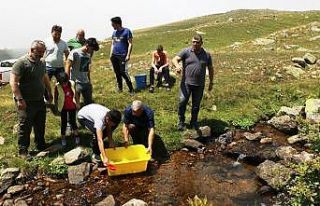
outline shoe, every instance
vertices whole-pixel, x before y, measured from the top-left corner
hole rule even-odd
[[[80,137],[75,137],[75,144],[78,145],[80,144]]]
[[[199,130],[199,126],[198,122],[190,122],[190,126],[191,130],[193,127],[195,130]]]
[[[122,93],[124,91],[121,89],[117,88],[116,91],[118,93]]]
[[[179,122],[177,128],[179,131],[184,131],[186,129],[185,124],[184,122]]]
[[[134,90],[130,90],[132,91],[129,91],[130,96],[134,96],[135,93]]]
[[[37,145],[36,147],[37,151],[42,151],[46,149],[47,148],[47,144],[45,143],[43,144]]]
[[[98,164],[102,162],[100,155],[94,154],[92,154],[91,159],[92,163]]]
[[[19,152],[18,153],[20,158],[25,159],[26,159],[28,155],[28,151],[24,149],[19,149]]]
[[[170,91],[172,90],[168,87],[166,87],[166,91]]]
[[[154,87],[152,85],[149,89],[150,94],[151,93],[154,93]]]
[[[164,83],[163,86],[164,87],[169,87],[169,84],[168,83]]]
[[[61,143],[64,148],[67,144],[66,139],[65,137],[64,137],[61,138]]]

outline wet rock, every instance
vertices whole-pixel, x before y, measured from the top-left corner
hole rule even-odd
[[[298,142],[301,142],[307,140],[307,137],[299,134],[292,136],[287,139],[288,143],[290,144],[294,144]]]
[[[228,131],[228,132],[219,136],[216,140],[216,142],[217,142],[223,145],[226,145],[232,142],[233,140],[233,133],[232,131]]]
[[[23,185],[14,185],[16,186],[12,186],[7,189],[7,193],[13,194],[13,195],[21,192],[25,190],[25,186]]]
[[[320,123],[320,99],[310,99],[306,100],[306,108],[305,106],[306,119],[312,123]]]
[[[5,200],[2,206],[14,206],[14,201],[12,199],[9,199]]]
[[[302,75],[306,72],[300,68],[299,68],[292,66],[288,66],[283,68],[285,69],[285,70],[287,74],[291,75],[296,78],[298,79]]]
[[[290,146],[282,146],[276,149],[276,155],[281,159],[287,161],[291,161],[293,157],[294,154],[297,154],[297,150]]]
[[[13,196],[9,193],[5,193],[7,194],[4,194],[2,198],[4,199],[2,200],[11,199],[12,197]]]
[[[90,164],[85,162],[79,165],[71,166],[68,167],[68,175],[69,183],[72,184],[79,184],[83,182],[90,173]]]
[[[3,145],[5,143],[5,139],[1,136],[0,137],[0,145]]]
[[[269,137],[265,137],[267,138],[262,138],[260,141],[261,144],[268,144],[273,142],[273,139]]]
[[[279,116],[288,115],[292,117],[296,117],[295,118],[303,113],[304,107],[302,106],[296,106],[291,108],[291,107],[282,106],[278,112],[276,116]]]
[[[277,117],[279,116],[274,117],[266,123],[273,125],[272,126],[285,133],[290,134],[296,134],[298,130],[297,128],[298,126],[297,122],[292,118],[288,115],[285,115]]]
[[[96,206],[115,206],[115,201],[113,196],[111,195],[108,196],[103,200],[95,205]]]
[[[131,199],[131,200],[121,206],[147,206],[149,205],[145,202],[141,200],[137,199]]]
[[[308,162],[314,159],[315,157],[315,155],[304,151],[299,154],[292,155],[294,156],[292,158],[294,162],[299,163],[303,163]]]
[[[260,132],[253,133],[247,132],[246,131],[243,135],[246,139],[251,141],[261,139],[262,136],[263,138],[263,134]]]
[[[85,150],[83,148],[79,147],[76,148],[64,154],[65,163],[68,164],[72,164],[78,161],[79,160],[83,159],[86,155]]]
[[[270,45],[275,43],[275,40],[273,39],[259,38],[257,39],[255,39],[253,43],[254,45],[265,46]]]
[[[190,139],[186,139],[182,140],[182,143],[184,146],[185,147],[192,149],[198,150],[196,149],[204,147],[204,145],[196,140]]]
[[[266,161],[262,163],[257,167],[256,174],[268,184],[268,185],[277,190],[279,190],[285,187],[288,183],[290,179],[292,172],[290,169],[278,163],[268,160],[266,160]]]
[[[309,53],[306,53],[303,58],[304,58],[305,62],[309,64],[315,64],[317,60],[317,58],[313,55]]]

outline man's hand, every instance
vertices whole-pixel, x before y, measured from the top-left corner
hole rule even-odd
[[[152,148],[150,147],[147,148],[147,153],[153,154],[152,153]]]
[[[211,91],[213,87],[213,83],[209,83],[208,91]]]
[[[128,62],[130,60],[130,56],[126,56],[125,61],[126,62]]]
[[[109,162],[108,158],[103,158],[103,165],[107,167],[108,165],[108,160]]]
[[[182,67],[177,67],[175,70],[176,74],[180,74],[182,70]]]
[[[128,144],[129,146],[128,141],[125,141],[124,143],[124,147],[127,148],[128,148]]]
[[[25,101],[23,98],[22,100],[18,100],[17,103],[18,110],[25,110],[27,106]]]

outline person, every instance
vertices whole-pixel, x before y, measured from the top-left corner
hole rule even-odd
[[[49,77],[46,71],[46,67],[45,62],[41,60],[46,50],[45,42],[38,40],[32,41],[32,44],[27,55],[20,58],[13,66],[10,77],[10,83],[14,98],[17,108],[19,125],[18,123],[18,150],[20,156],[24,158],[28,156],[28,148],[30,144],[30,134],[33,127],[35,140],[36,149],[41,150],[45,149],[46,145],[44,136],[45,134],[46,108],[43,96],[46,88],[48,92],[48,100],[51,104],[52,99],[52,95]]]
[[[66,60],[69,54],[69,50],[66,42],[61,39],[62,27],[57,25],[53,25],[51,31],[51,35],[52,37],[47,40],[46,43],[47,47],[45,59],[48,74],[50,79],[51,79],[53,75],[57,79],[59,73],[64,72],[64,55]]]
[[[86,40],[85,37],[85,31],[83,29],[79,29],[76,34],[76,37],[69,40],[67,43],[70,51],[74,49],[76,49],[80,48],[84,45]]]
[[[166,149],[164,144],[159,135],[155,134],[155,128],[154,113],[152,109],[145,105],[139,100],[135,100],[133,103],[124,110],[124,114],[123,123],[124,121],[123,130],[123,134],[125,143],[125,147],[127,147],[129,140],[129,134],[132,138],[133,144],[143,144],[147,148],[147,152],[150,153],[155,160],[160,160],[167,159],[169,155]]]
[[[83,126],[90,130],[92,132],[93,136],[91,143],[93,151],[93,161],[100,161],[100,155],[101,153],[103,164],[108,167],[108,159],[106,155],[105,150],[104,141],[105,137],[108,137],[108,141],[109,147],[114,147],[113,139],[112,137],[112,133],[121,121],[121,113],[117,110],[111,110],[101,105],[93,103],[83,107],[79,110],[78,115],[78,122]]]
[[[131,31],[127,28],[122,27],[122,21],[120,17],[113,17],[111,20],[112,26],[114,29],[114,31],[112,35],[112,39],[110,55],[110,59],[115,73],[118,86],[118,92],[122,92],[123,89],[122,78],[124,78],[129,89],[130,94],[133,95],[134,91],[132,83],[130,77],[128,73],[128,62],[130,59],[130,57],[132,49],[132,41],[133,37]]]
[[[154,92],[154,75],[156,72],[157,76],[157,81],[158,79],[157,87],[163,86],[162,85],[162,77],[164,77],[166,84],[167,90],[170,90],[169,85],[170,81],[169,70],[169,60],[166,51],[163,50],[163,46],[162,45],[158,45],[157,49],[152,54],[152,65],[150,69],[150,87],[149,92],[152,93]]]
[[[208,90],[211,91],[213,86],[213,75],[214,73],[211,55],[202,47],[203,43],[201,35],[197,34],[192,38],[192,46],[189,48],[183,49],[178,55],[173,58],[172,62],[175,67],[177,72],[181,73],[182,70],[182,78],[180,86],[180,96],[178,113],[179,121],[178,126],[178,130],[185,130],[185,113],[187,104],[191,95],[192,95],[192,103],[191,116],[190,127],[197,129],[199,128],[198,121],[198,114],[200,109],[200,105],[203,95],[205,84],[206,68],[208,69],[209,75],[209,85]],[[178,64],[182,60],[182,67]]]
[[[92,86],[90,77],[90,73],[91,53],[92,53],[99,50],[99,45],[96,40],[95,38],[88,38],[85,44],[81,48],[72,50],[69,55],[67,61],[66,68],[66,72],[69,77],[75,82],[76,86],[76,95],[80,97],[82,95],[84,101],[84,105],[87,105],[93,102],[92,97]]]
[[[57,109],[60,113],[61,119],[61,142],[62,146],[66,146],[66,132],[68,120],[69,118],[69,123],[73,132],[73,134],[75,137],[75,141],[77,145],[81,142],[80,141],[77,124],[76,121],[76,110],[80,108],[79,99],[79,98],[75,93],[75,85],[74,81],[70,80],[69,79],[66,73],[63,72],[58,75],[58,81],[55,86],[54,91],[54,103]]]

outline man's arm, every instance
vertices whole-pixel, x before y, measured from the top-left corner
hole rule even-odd
[[[114,40],[111,41],[110,54],[109,56],[111,59],[113,51],[113,46]]]
[[[210,55],[210,59],[208,67],[209,75],[209,85],[208,90],[211,91],[213,87],[214,70],[214,69],[213,65],[212,60]]]
[[[72,63],[73,62],[69,59],[67,59],[65,70],[65,71],[69,78],[70,78],[70,74]]]
[[[49,98],[49,103],[52,103],[53,97],[52,98],[52,93],[50,81],[48,74],[45,74],[43,78],[43,81],[48,92]]]
[[[131,54],[132,50],[132,38],[129,38],[128,41],[128,52],[126,57],[126,61],[129,61],[130,59]]]
[[[147,152],[150,152],[148,153],[152,154],[152,147],[154,139],[155,133],[154,128],[149,128],[148,141],[148,145]]]
[[[18,111],[19,110],[25,110],[27,105],[26,104],[25,100],[24,100],[20,90],[19,88],[19,84],[20,78],[19,76],[13,73],[11,73],[10,76],[10,85],[14,96],[17,102]]]
[[[179,56],[175,56],[172,60],[172,62],[174,66],[177,73],[181,73],[182,69],[182,66],[178,63],[183,59]]]
[[[67,60],[69,54],[69,50],[67,46],[66,49],[64,51],[65,56],[65,60]]]
[[[128,124],[123,124],[122,132],[123,132],[124,139],[125,143],[125,147],[129,146],[128,145],[129,139],[129,133]]]
[[[162,70],[162,68],[170,66],[169,65],[169,59],[167,54],[164,50],[165,58],[165,64],[160,67],[159,70]]]
[[[153,52],[152,55],[152,64],[151,64],[155,71],[159,70],[158,69],[155,64],[155,52]]]
[[[98,128],[97,127],[96,132],[98,144],[99,149],[103,159],[103,163],[105,167],[106,166],[108,165],[108,159],[106,155],[104,146],[103,137],[103,133],[102,129]]]

